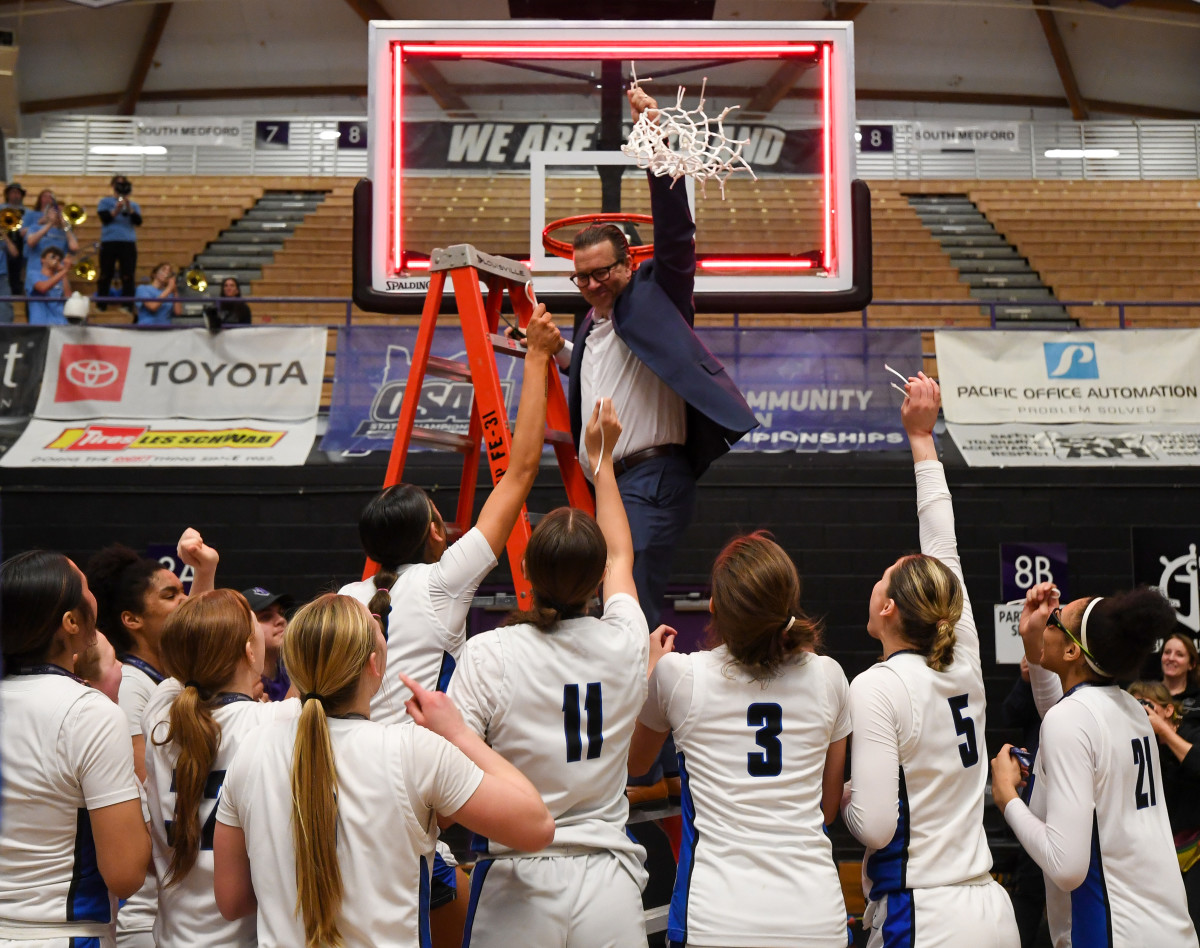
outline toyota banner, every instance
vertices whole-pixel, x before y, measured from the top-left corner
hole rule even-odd
[[[324,369],[326,334],[323,328],[260,328],[229,331],[214,335],[200,329],[160,332],[108,327],[56,327],[50,330],[40,391],[33,417],[0,463],[5,467],[196,466],[300,465],[306,460],[314,440]]]

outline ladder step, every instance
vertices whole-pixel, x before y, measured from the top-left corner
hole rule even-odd
[[[573,440],[571,432],[552,428],[547,426],[545,430],[544,439],[547,444],[557,443],[573,445]]]
[[[470,367],[465,363],[454,360],[429,355],[427,365],[427,373],[442,378],[470,381],[471,377]]]
[[[461,453],[465,453],[473,447],[472,439],[465,435],[461,435],[446,431],[414,426],[411,437],[412,441]]]

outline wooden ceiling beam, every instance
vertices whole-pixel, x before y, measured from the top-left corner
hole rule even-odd
[[[464,98],[451,86],[433,63],[414,58],[405,62],[406,68],[431,98],[447,113],[456,117],[474,118],[475,114]]]
[[[135,111],[156,52],[164,31],[173,6],[171,2],[155,3],[124,93],[118,104],[117,113],[121,115],[132,115]]]
[[[1046,38],[1055,65],[1074,119],[1078,121],[1088,120],[1088,110],[1082,95],[1053,11],[1047,8],[1049,0],[1032,0],[1038,19]]]
[[[379,0],[345,0],[348,6],[367,24],[372,20],[389,20],[394,19]]]

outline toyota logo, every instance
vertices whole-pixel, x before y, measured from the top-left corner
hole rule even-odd
[[[118,368],[110,362],[94,359],[76,361],[69,364],[65,370],[66,378],[74,385],[87,389],[103,388],[113,384],[117,380],[119,373]]]

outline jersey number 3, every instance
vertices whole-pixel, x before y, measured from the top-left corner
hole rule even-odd
[[[782,707],[775,703],[754,703],[749,706],[747,712],[747,726],[758,728],[755,736],[757,745],[763,748],[762,752],[752,752],[747,754],[748,775],[758,777],[778,776],[782,769],[782,745],[779,739],[782,729]]]
[[[968,694],[962,694],[948,698],[956,733],[966,738],[958,747],[963,766],[970,767],[980,762],[974,720],[962,712],[968,708]]]
[[[579,762],[582,758],[582,726],[580,706],[580,684],[564,685],[563,711],[567,762]],[[588,760],[600,758],[604,741],[603,730],[603,716],[601,682],[593,682],[586,685],[583,710],[586,715],[586,732],[588,744],[586,756]]]

